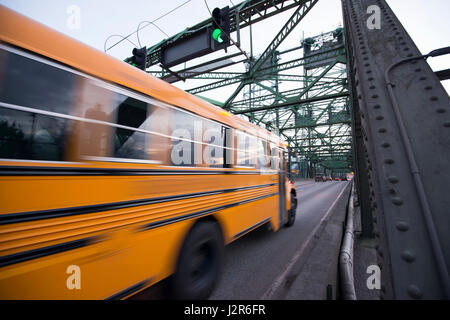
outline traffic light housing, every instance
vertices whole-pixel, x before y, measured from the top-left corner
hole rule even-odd
[[[213,50],[226,49],[230,44],[230,13],[229,6],[219,9],[221,8],[215,8],[212,13],[212,20],[213,20],[211,33],[212,43]]]
[[[212,13],[212,24],[199,29],[171,42],[164,45],[161,49],[161,63],[168,68],[193,59],[216,51],[222,49],[226,50],[230,43],[230,11],[229,6],[221,9],[215,8]]]
[[[142,47],[144,48],[139,48],[141,49],[134,48],[132,52],[133,56],[131,62],[132,65],[144,71],[145,71],[146,67],[146,60],[147,52],[146,47]]]

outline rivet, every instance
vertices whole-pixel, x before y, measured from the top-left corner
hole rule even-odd
[[[423,89],[427,90],[431,90],[432,88],[432,86],[427,86]]]
[[[438,97],[434,96],[433,96],[429,99],[432,101],[437,101],[438,99]]]
[[[416,70],[415,68],[415,72],[420,72],[423,70],[421,68],[417,68]]]
[[[423,81],[427,79],[425,76],[423,76],[418,79],[422,81]]]
[[[390,147],[390,144],[386,142],[384,142],[384,144],[383,142],[381,146],[384,148],[386,148]]]
[[[399,182],[399,179],[397,177],[393,176],[392,176],[388,178],[388,181],[391,183],[395,184]]]
[[[397,222],[396,227],[399,231],[405,232],[409,230],[409,226],[406,222],[402,221],[398,221],[400,222]]]
[[[384,118],[384,117],[380,115],[381,116],[377,116],[376,119],[379,120],[383,120]]]
[[[403,204],[403,200],[399,197],[394,197],[390,200],[392,200],[392,203],[398,206],[399,206]]]
[[[392,159],[388,159],[390,158],[386,159],[385,158],[384,163],[389,164],[393,164],[394,162],[394,160]]]
[[[377,97],[378,99],[378,95],[374,94],[373,96],[372,94],[372,98],[376,99]]]
[[[377,104],[377,105],[374,106],[374,109],[380,109],[381,107],[381,106]]]
[[[422,293],[420,289],[415,285],[412,284],[408,286],[407,291],[409,295],[413,298],[417,299],[421,299],[423,294]]]
[[[403,259],[404,261],[405,259],[405,261],[410,263],[415,261],[415,254],[409,250],[404,250],[406,251],[403,251],[401,255]]]
[[[447,111],[444,109],[440,108],[435,111],[438,113],[444,113]]]
[[[442,125],[445,127],[450,127],[450,122],[446,122]]]
[[[386,131],[386,129],[385,128],[381,128],[377,131],[380,133],[385,133]]]
[[[373,89],[372,90],[376,88],[373,84],[372,86],[369,87],[369,89]]]

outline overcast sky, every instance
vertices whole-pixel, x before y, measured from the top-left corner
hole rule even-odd
[[[107,0],[0,0],[0,3],[27,16],[51,27],[102,51],[104,50],[105,40],[111,35],[127,35],[135,31],[139,23],[146,20],[152,21],[181,5],[179,9],[160,19],[156,23],[160,30],[151,24],[139,32],[140,43],[148,47],[168,37],[164,34],[172,35],[209,17],[209,12],[203,0],[135,0],[131,1]],[[390,0],[388,2],[422,52],[426,53],[434,49],[450,45],[450,0]],[[302,38],[333,30],[342,24],[341,0],[320,0],[307,16],[283,43],[281,49],[291,48],[299,45]],[[262,53],[292,13],[290,10],[253,26],[253,49],[255,54]],[[124,41],[107,52],[121,61],[132,54],[133,44]],[[450,68],[450,56],[428,60],[434,70]],[[207,0],[210,9],[239,3],[239,0]],[[245,51],[250,52],[249,35],[249,27],[242,31],[242,46]],[[71,17],[74,4],[80,11],[79,26],[73,24]],[[185,88],[196,86],[198,83],[178,83],[178,87]],[[111,46],[121,38],[113,37],[108,40],[107,47]],[[129,40],[138,46],[138,40],[135,33]],[[215,97],[224,102],[228,93],[224,91],[224,97]],[[444,85],[450,92],[450,85],[447,80]],[[233,47],[229,52],[236,52]],[[223,55],[223,51],[216,54]]]

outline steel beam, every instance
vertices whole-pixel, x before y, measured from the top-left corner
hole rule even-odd
[[[382,298],[411,299],[450,299],[449,267],[450,263],[450,223],[448,190],[450,190],[450,104],[449,97],[438,78],[427,63],[400,22],[384,0],[342,0],[345,26],[348,30],[347,47],[349,57],[354,57],[349,68],[354,78],[355,95],[359,105],[362,139],[368,155],[357,155],[366,158],[370,203],[375,220],[375,235],[379,244],[377,250],[382,272]],[[381,10],[381,28],[370,30],[367,26],[367,8],[376,4]],[[401,63],[405,58],[410,60]],[[357,153],[362,151],[357,147]]]

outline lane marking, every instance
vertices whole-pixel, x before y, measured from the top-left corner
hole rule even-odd
[[[312,239],[325,219],[327,218],[339,199],[340,199],[347,186],[345,185],[335,200],[322,218],[310,234],[307,239],[297,251],[293,257],[289,261],[285,269],[276,279],[273,283],[266,291],[262,296],[260,300],[266,300],[271,298],[272,296],[284,282],[291,270],[297,261],[301,256]]]

